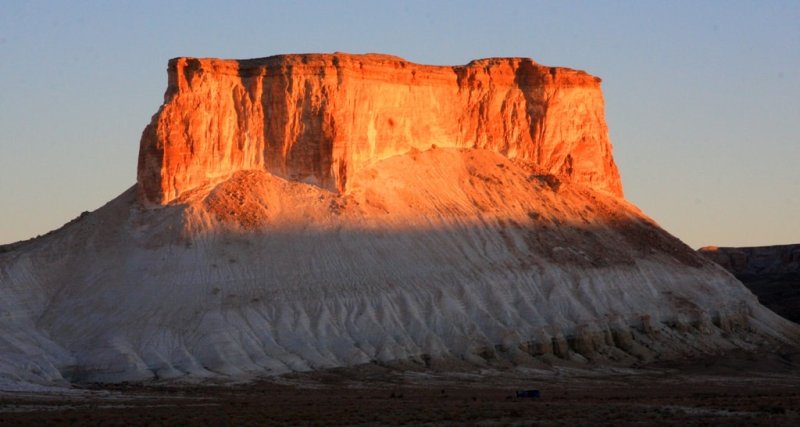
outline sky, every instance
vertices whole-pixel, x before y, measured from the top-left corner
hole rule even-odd
[[[542,64],[582,69],[602,78],[610,134],[626,197],[673,234],[691,246],[747,246],[800,243],[800,1],[790,1],[396,1],[152,1],[7,1],[0,2],[0,244],[25,239],[56,229],[84,211],[93,211],[134,184],[140,134],[164,99],[167,60],[178,56],[248,58],[310,52],[390,53],[418,63],[453,65],[484,57],[510,56],[529,57]]]

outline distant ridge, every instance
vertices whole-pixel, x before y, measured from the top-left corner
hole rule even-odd
[[[800,323],[800,244],[754,247],[731,247],[721,248],[712,246],[701,248],[700,253],[724,267],[738,278],[758,297],[760,302],[780,315],[796,323]]]

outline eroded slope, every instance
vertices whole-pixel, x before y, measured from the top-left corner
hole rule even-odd
[[[3,353],[0,370],[8,378],[39,380],[125,381],[158,378],[246,378],[273,373],[412,358],[423,362],[457,360],[479,365],[499,356],[519,363],[565,359],[626,364],[654,358],[674,358],[735,348],[753,349],[797,339],[797,328],[763,308],[737,280],[663,231],[624,200],[557,178],[488,150],[438,149],[411,152],[376,162],[353,175],[348,192],[338,193],[278,177],[263,170],[240,171],[221,183],[197,187],[169,205],[157,208],[140,207],[132,190],[65,229],[0,256],[2,291],[14,298],[12,340]]]

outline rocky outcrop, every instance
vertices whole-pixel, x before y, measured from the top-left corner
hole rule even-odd
[[[138,171],[139,201],[165,205],[188,190],[224,179],[239,170],[261,169],[284,178],[312,183],[331,190],[346,191],[349,177],[367,164],[415,149],[424,150],[434,146],[446,148],[484,148],[523,161],[543,172],[619,196],[623,195],[618,170],[612,158],[599,79],[579,70],[544,66],[523,58],[496,58],[476,60],[464,66],[426,66],[385,55],[333,54],[282,55],[259,59],[234,60],[175,58],[168,65],[169,84],[163,105],[142,135]]]

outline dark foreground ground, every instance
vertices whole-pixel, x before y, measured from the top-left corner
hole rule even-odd
[[[800,425],[800,355],[795,353],[764,355],[740,354],[696,361],[655,365],[634,369],[588,369],[581,367],[488,369],[457,373],[372,365],[355,368],[291,375],[247,385],[184,385],[180,386],[150,385],[87,386],[70,392],[0,392],[0,425],[105,425],[133,426],[214,425],[655,425]],[[542,393],[539,399],[516,398],[515,390],[538,389]]]

